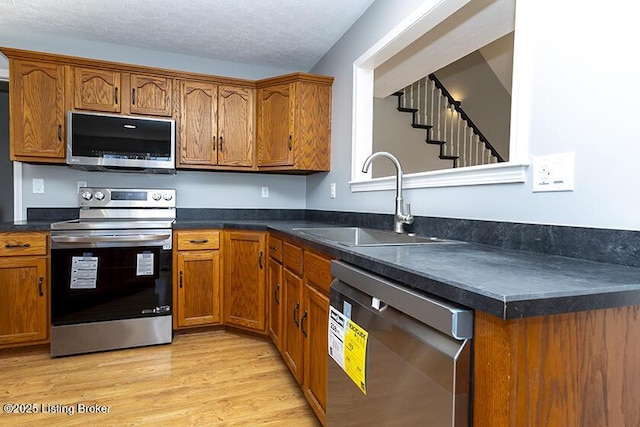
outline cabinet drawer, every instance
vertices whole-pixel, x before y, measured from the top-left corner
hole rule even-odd
[[[202,230],[197,230],[193,231],[180,231],[176,233],[176,244],[177,250],[204,250],[219,249],[220,245],[220,231]]]
[[[305,273],[304,271],[305,282],[311,284],[328,295],[331,283],[333,278],[332,277],[330,269],[330,259],[322,257],[310,252],[305,252],[304,259]]]
[[[42,232],[6,232],[4,233],[0,233],[0,256],[13,256],[36,255],[47,255],[47,249],[48,233]]]
[[[283,263],[285,267],[298,276],[302,276],[303,266],[303,250],[299,247],[291,244],[287,242],[283,242]]]
[[[282,240],[271,236],[269,236],[268,243],[268,250],[270,257],[278,261],[278,262],[282,262],[283,256]]]

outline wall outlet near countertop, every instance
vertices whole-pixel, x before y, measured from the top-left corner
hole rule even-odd
[[[265,186],[263,186],[262,189],[262,198],[268,198],[269,196],[269,187]]]
[[[574,171],[575,155],[572,151],[567,153],[555,154],[551,155],[534,157],[532,162],[533,164],[533,181],[532,192],[574,191]]]

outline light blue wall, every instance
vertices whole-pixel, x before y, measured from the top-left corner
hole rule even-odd
[[[611,0],[601,7],[584,8],[579,2],[559,2],[545,0],[533,2],[517,2],[514,61],[514,87],[518,85],[522,97],[516,100],[518,115],[512,122],[517,127],[516,132],[533,156],[575,151],[575,192],[532,193],[530,167],[526,183],[407,190],[404,198],[411,203],[415,215],[640,230],[640,193],[636,188],[640,182],[640,146],[637,119],[640,115],[640,82],[640,61],[635,41],[640,39],[640,27],[634,20],[633,6],[625,0]],[[393,213],[394,203],[393,191],[350,193],[353,62],[412,11],[420,1],[377,0],[350,30],[311,71],[334,76],[332,139],[332,170],[329,174],[312,176],[307,179],[307,208],[370,212]],[[337,183],[338,198],[329,199],[331,182]],[[518,52],[518,38],[528,41],[527,50]],[[544,32],[539,28],[544,21]]]
[[[264,174],[218,172],[178,171],[177,175],[151,175],[132,173],[92,172],[72,169],[65,166],[23,164],[23,205],[30,207],[77,207],[77,181],[86,181],[89,186],[102,186],[140,188],[175,188],[177,192],[177,207],[248,208],[272,208],[305,209],[305,186],[304,177]],[[45,178],[45,194],[35,194],[32,191],[32,178]],[[269,198],[261,198],[261,186],[269,186]]]
[[[293,176],[247,173],[210,172],[206,171],[181,171],[175,176],[150,175],[127,173],[90,172],[74,170],[64,166],[24,164],[22,176],[23,217],[27,207],[77,207],[77,181],[87,181],[89,185],[131,187],[163,187],[176,188],[178,192],[177,202],[179,207],[268,208],[304,209],[305,205],[306,186],[304,176]],[[240,78],[257,79],[303,70],[280,69],[235,63],[114,45],[31,34],[8,34],[0,28],[0,45],[9,47],[149,66]],[[45,178],[45,194],[32,194],[32,178]],[[269,186],[269,198],[261,198],[261,186]],[[8,67],[7,61],[0,55],[0,69]]]

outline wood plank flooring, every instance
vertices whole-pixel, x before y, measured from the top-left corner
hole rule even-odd
[[[0,404],[29,404],[38,413],[18,414],[0,413],[0,426],[173,426],[315,426],[320,425],[278,352],[271,343],[228,331],[208,331],[174,336],[173,344],[82,355],[51,359],[46,348],[28,351],[6,350],[0,353]],[[80,413],[81,404],[91,407],[96,404],[108,408],[108,414]]]

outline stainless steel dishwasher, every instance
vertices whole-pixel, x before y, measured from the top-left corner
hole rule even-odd
[[[369,272],[339,261],[332,261],[332,272],[335,278],[331,286],[330,294],[327,423],[328,427],[357,426],[470,426],[471,341],[473,330],[473,310],[420,293]]]

